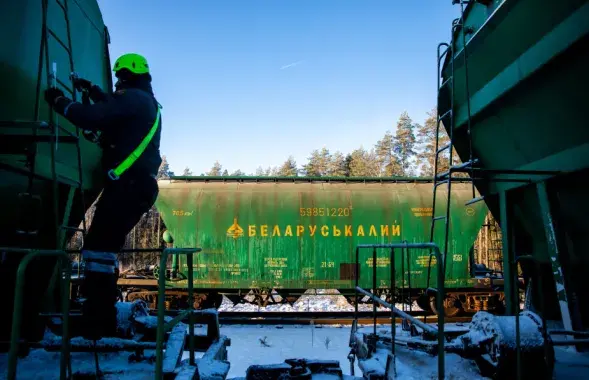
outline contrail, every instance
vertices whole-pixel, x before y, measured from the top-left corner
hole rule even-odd
[[[305,61],[296,61],[298,62],[291,63],[287,65],[282,66],[280,69],[281,70],[292,67],[296,66],[300,64]]]

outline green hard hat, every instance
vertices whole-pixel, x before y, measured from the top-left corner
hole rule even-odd
[[[135,53],[129,53],[121,56],[117,59],[114,65],[113,70],[115,73],[122,69],[126,69],[135,74],[145,74],[149,73],[149,66],[145,57]]]
[[[163,234],[163,239],[166,243],[171,244],[175,241],[174,240],[171,234],[167,229]]]

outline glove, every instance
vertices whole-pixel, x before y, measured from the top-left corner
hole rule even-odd
[[[44,95],[45,99],[51,106],[55,106],[57,98],[61,97],[65,97],[63,91],[59,89],[54,87],[51,87],[46,90],[45,91]]]
[[[87,130],[83,130],[83,136],[89,141],[93,143],[95,143],[99,142],[100,138],[99,134],[92,131]]]
[[[92,86],[92,83],[89,81],[85,79],[81,78],[77,78],[73,80],[73,85],[75,89],[79,91],[86,90],[90,90]]]

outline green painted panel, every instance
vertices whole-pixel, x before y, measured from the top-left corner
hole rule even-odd
[[[195,287],[246,288],[261,286],[292,288],[351,288],[354,282],[355,247],[359,244],[381,244],[407,241],[412,242],[429,242],[432,200],[432,182],[403,182],[323,181],[300,178],[296,181],[285,179],[265,182],[228,180],[209,182],[206,177],[196,177],[187,181],[159,181],[160,192],[156,205],[168,229],[174,237],[176,247],[202,247],[204,252],[195,259]],[[472,197],[470,184],[453,184],[451,228],[447,270],[447,285],[451,287],[469,286],[469,253],[487,212],[485,205],[481,202],[468,207],[463,204]],[[426,287],[428,251],[410,251],[409,263],[412,287]],[[390,275],[390,251],[378,251],[377,264],[377,277],[380,286],[388,286]],[[372,252],[362,250],[361,255],[361,284],[368,288],[372,282]],[[402,285],[400,249],[395,260],[397,286]],[[437,214],[445,212],[446,192],[441,188]],[[441,244],[443,237],[443,222],[439,222],[435,240]],[[181,270],[186,271],[186,261],[180,258]],[[409,270],[405,261],[405,274]]]
[[[5,141],[24,142],[32,133],[31,129],[14,121],[50,121],[49,108],[43,97],[43,92],[48,86],[48,76],[52,71],[55,62],[57,77],[64,85],[57,84],[71,98],[72,85],[69,76],[73,65],[73,70],[110,92],[111,74],[104,23],[96,1],[47,0],[46,24],[50,32],[47,45],[47,54],[41,50],[44,13],[43,0],[21,0],[16,1],[5,1],[0,4],[0,33],[3,37],[0,53],[0,75],[3,87],[11,91],[0,91],[0,136]],[[100,186],[99,168],[101,152],[97,145],[81,137],[83,174],[86,189]],[[78,181],[78,164],[75,143],[58,143],[56,153],[57,174],[61,182]],[[28,170],[24,164],[24,156],[15,143],[0,148],[0,162],[18,169]],[[50,162],[51,145],[46,142],[38,144],[36,160],[36,173],[47,178],[51,177]],[[57,122],[73,134],[77,131],[68,121],[60,117]],[[39,130],[40,135],[49,135],[49,130],[45,128]],[[71,55],[69,51],[69,39],[71,39]],[[70,32],[68,37],[68,20]]]
[[[571,168],[571,156],[576,163],[576,170],[589,166],[589,158],[581,147],[589,142],[589,129],[580,127],[585,117],[585,106],[589,100],[584,84],[589,81],[589,51],[586,47],[589,42],[589,0],[572,0],[564,2],[555,2],[547,0],[504,0],[484,23],[479,22],[483,4],[474,4],[466,15],[466,26],[475,26],[475,32],[467,45],[473,155],[485,168],[549,170]],[[455,143],[459,155],[465,160],[469,155],[468,135],[464,131],[468,117],[462,44],[459,34],[455,62],[455,81],[454,94],[456,122]],[[441,91],[439,112],[444,113],[450,103],[451,85]],[[504,182],[491,185],[492,192],[525,184],[523,182]],[[443,72],[443,81],[451,75],[450,60],[446,60]]]

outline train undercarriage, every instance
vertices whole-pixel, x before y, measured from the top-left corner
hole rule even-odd
[[[367,297],[361,297],[356,298],[353,289],[273,289],[255,288],[253,289],[194,289],[192,305],[196,309],[220,308],[224,296],[234,304],[249,304],[261,307],[285,304],[293,306],[304,296],[324,296],[344,297],[348,304],[354,307],[358,298],[358,305],[372,305],[373,301]],[[504,310],[504,292],[492,290],[483,291],[476,289],[458,289],[454,291],[448,291],[444,301],[444,314],[449,317],[475,313],[479,311],[486,311],[496,314],[502,314]],[[422,289],[412,289],[410,294],[408,290],[404,292],[396,292],[393,298],[389,289],[377,289],[376,293],[384,300],[390,303],[405,304],[404,309],[427,314],[437,314],[435,295],[429,295]],[[144,301],[153,309],[157,309],[157,280],[143,280],[139,282],[132,279],[119,279],[120,301],[132,302],[139,299]],[[171,288],[166,290],[165,306],[167,310],[185,309],[188,305],[188,290],[183,288]]]

